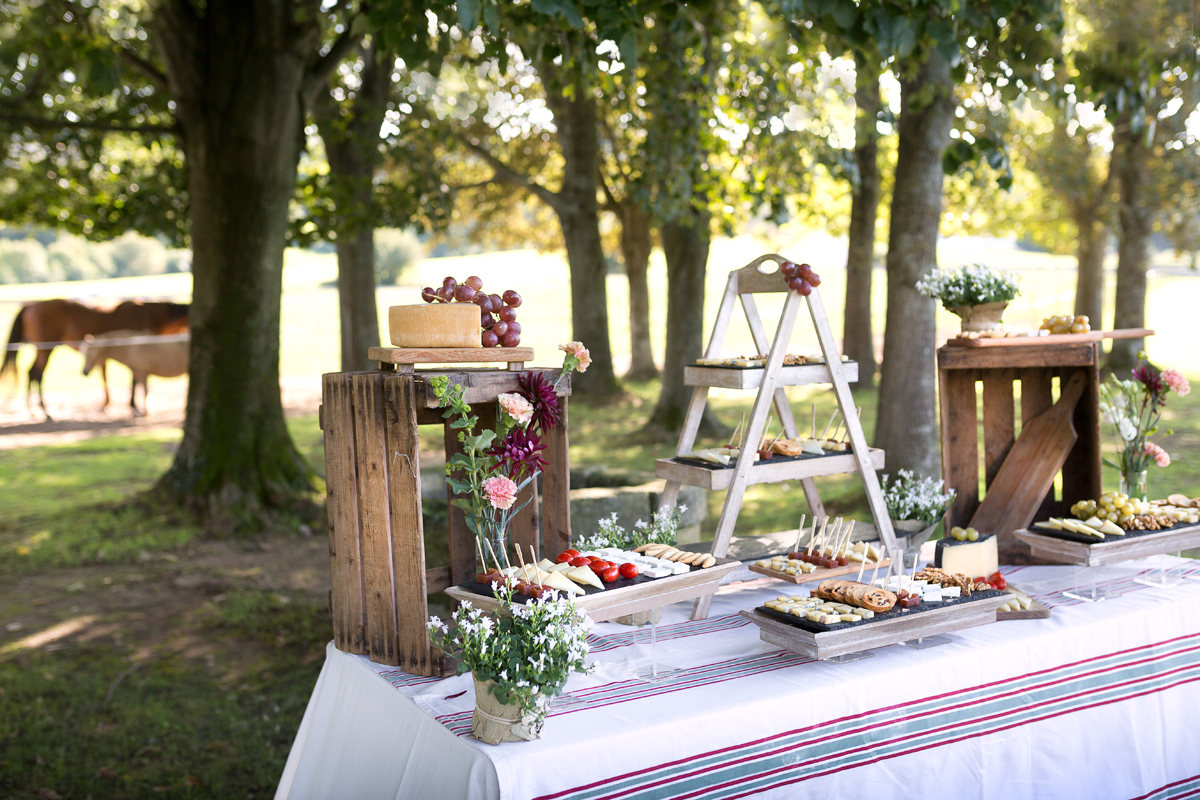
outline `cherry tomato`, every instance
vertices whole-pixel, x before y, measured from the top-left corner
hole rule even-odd
[[[608,566],[600,574],[600,576],[605,583],[611,583],[616,581],[620,576],[619,569],[615,566]]]
[[[603,561],[604,560],[597,556],[582,556],[588,559],[589,562]]]
[[[998,570],[987,577],[986,581],[990,583],[993,581],[1002,579],[1003,577],[1000,571]]]
[[[597,560],[592,562],[588,565],[592,571],[598,575],[601,575],[608,567],[607,563],[602,560]]]
[[[563,552],[570,555],[572,558],[577,557],[581,554],[578,550],[571,548]]]
[[[594,562],[589,561],[586,557],[579,556],[571,559],[569,563],[572,567],[587,566]]]
[[[621,577],[629,579],[637,577],[639,573],[637,565],[631,562],[627,562],[620,565],[618,569]]]
[[[999,577],[989,585],[998,590],[1003,590],[1007,588],[1007,582],[1003,577]]]
[[[556,557],[556,563],[568,563],[573,560],[576,556],[572,556],[569,552],[563,552]]]

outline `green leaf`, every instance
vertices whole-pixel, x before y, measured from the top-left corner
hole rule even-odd
[[[478,0],[457,0],[456,5],[457,13],[460,27],[466,31],[473,31],[477,25],[479,13],[479,4]]]

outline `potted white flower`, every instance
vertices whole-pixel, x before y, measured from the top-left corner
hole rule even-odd
[[[893,480],[887,473],[882,478],[882,489],[889,516],[897,533],[907,537],[905,552],[906,559],[921,547],[933,533],[953,502],[957,492],[945,489],[944,481],[928,477],[917,477],[912,471],[901,469]]]
[[[1006,270],[1001,270],[982,263],[966,264],[955,270],[938,269],[924,275],[917,283],[916,288],[923,294],[942,303],[945,308],[962,318],[962,331],[978,331],[994,329],[1001,324],[1004,310],[1019,292],[1019,279],[1016,274]]]
[[[486,613],[466,602],[454,613],[451,626],[432,616],[426,626],[435,645],[459,658],[458,674],[470,671],[474,680],[476,706],[472,721],[472,736],[491,744],[539,739],[552,697],[560,694],[571,673],[590,671],[585,661],[588,652],[587,637],[593,621],[572,602],[552,591],[542,598],[523,603],[515,599],[512,586],[492,585],[501,607],[494,613]]]

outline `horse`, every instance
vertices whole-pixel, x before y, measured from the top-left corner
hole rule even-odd
[[[50,421],[44,402],[43,375],[52,350],[57,344],[66,344],[79,350],[83,337],[118,330],[148,330],[155,334],[179,333],[188,330],[188,303],[124,301],[111,310],[100,309],[70,300],[53,299],[25,305],[18,313],[13,323],[6,354],[0,368],[0,380],[9,372],[16,374],[16,344],[27,343],[38,345],[38,350],[28,374],[26,402],[28,408],[34,384],[38,386],[40,408]]]
[[[83,375],[87,376],[94,367],[99,366],[104,388],[104,409],[108,406],[110,400],[107,382],[107,360],[112,359],[125,365],[131,370],[133,377],[130,405],[134,416],[145,416],[145,411],[138,409],[136,402],[137,387],[141,385],[143,392],[143,406],[148,406],[148,376],[177,377],[187,373],[189,361],[189,338],[187,334],[176,334],[163,341],[139,341],[149,332],[126,330],[119,330],[101,334],[85,336],[81,350],[85,359]]]

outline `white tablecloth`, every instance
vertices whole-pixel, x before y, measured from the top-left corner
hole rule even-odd
[[[465,798],[546,799],[799,797],[878,798],[1180,798],[1200,794],[1200,563],[1162,559],[1162,563],[1180,564],[1188,579],[1170,588],[1149,588],[1134,581],[1152,572],[1146,560],[1097,569],[1099,586],[1123,593],[1098,603],[1079,602],[1062,595],[1079,580],[1076,567],[1006,568],[1010,581],[1053,609],[1052,619],[1007,621],[954,633],[949,644],[922,650],[896,645],[876,650],[872,658],[840,664],[815,661],[760,641],[757,628],[736,613],[779,594],[807,594],[807,589],[766,579],[725,587],[715,599],[709,620],[689,621],[690,603],[667,608],[653,647],[654,663],[681,669],[660,681],[645,682],[631,673],[650,662],[652,630],[597,624],[591,641],[596,673],[572,678],[536,742],[490,746],[469,737],[473,692],[469,675],[444,679],[415,677],[330,647],[280,783],[276,798]]]

